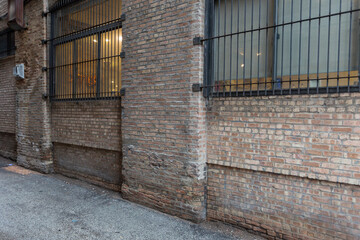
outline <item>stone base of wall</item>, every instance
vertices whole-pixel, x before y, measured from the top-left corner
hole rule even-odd
[[[201,202],[186,203],[180,198],[177,200],[172,199],[167,193],[159,191],[149,190],[147,185],[140,189],[136,189],[132,188],[125,184],[123,184],[122,189],[122,197],[128,200],[160,211],[178,217],[198,223],[199,223],[205,220],[205,216],[204,207]],[[203,185],[199,187],[199,192],[194,194],[190,193],[186,200],[189,200],[192,195],[198,195],[204,191]],[[179,195],[184,194],[184,190],[178,189],[173,191]],[[165,189],[167,187],[164,185]]]
[[[221,221],[245,228],[258,233],[269,239],[348,239],[359,239],[360,233],[360,186],[321,181],[298,177],[282,175],[215,165],[209,165],[208,184],[208,220]]]
[[[8,133],[0,132],[0,156],[16,161],[16,149],[17,147],[15,134],[11,133]]]
[[[206,216],[204,193],[206,178],[204,175],[206,165],[202,164],[177,161],[174,156],[170,156],[146,149],[135,145],[124,146],[123,169],[124,182],[122,188],[122,196],[126,199],[172,215],[196,222],[204,221]]]
[[[75,178],[97,185],[116,191],[120,191],[122,182],[121,173],[121,158],[122,160],[121,152],[87,147],[58,143],[54,143],[54,166],[55,172],[71,177]]]
[[[37,171],[43,173],[47,174],[49,173],[53,173],[53,162],[51,161],[44,161],[36,157],[27,156],[20,154],[18,154],[17,159],[17,164],[20,166]]]

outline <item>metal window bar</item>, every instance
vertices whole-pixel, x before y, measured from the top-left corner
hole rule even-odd
[[[121,81],[121,63],[120,54],[122,42],[122,23],[124,19],[121,12],[121,1],[117,0],[84,0],[80,1],[64,1],[60,4],[56,4],[50,9],[51,17],[51,26],[50,39],[46,40],[50,47],[49,49],[50,57],[49,65],[50,101],[72,101],[106,99],[116,99],[120,98]]]
[[[206,66],[204,76],[203,92],[206,97],[279,95],[324,93],[359,92],[360,88],[359,74],[360,64],[359,44],[360,0],[346,0],[340,1],[326,0],[314,1],[308,0],[292,1],[276,0],[208,0],[206,4],[206,28],[205,37],[201,40],[205,47],[205,62]]]

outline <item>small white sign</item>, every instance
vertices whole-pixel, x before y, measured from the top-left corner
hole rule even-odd
[[[24,64],[17,64],[13,69],[13,75],[16,77],[20,77],[18,78],[24,79]]]

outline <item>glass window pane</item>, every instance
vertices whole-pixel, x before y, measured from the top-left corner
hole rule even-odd
[[[97,69],[98,47],[98,39],[97,35],[93,35],[88,37],[76,40],[76,52],[77,66],[76,83],[75,81],[76,89],[76,97],[81,98],[96,97],[97,77]]]
[[[104,97],[117,96],[121,88],[121,60],[120,55],[122,44],[122,29],[117,29],[112,31],[106,32],[101,34],[101,44],[100,77],[101,75],[100,84],[100,91]]]
[[[73,63],[73,48],[74,42],[69,42],[64,44],[56,46],[55,49],[55,64],[54,73],[56,81],[55,86],[55,94],[59,99],[70,98],[73,92],[73,83],[74,75],[72,63]]]
[[[292,81],[291,88],[298,88],[299,87],[304,88],[308,87],[307,78],[312,79],[309,83],[309,87],[329,87],[338,85],[337,75],[339,71],[339,86],[348,86],[348,76],[356,76],[358,67],[356,49],[355,50],[358,27],[358,13],[354,13],[322,18],[318,20],[297,23],[278,28],[279,39],[277,49],[277,75],[280,82],[282,79],[282,88],[289,88],[289,82]],[[309,0],[297,1],[293,1],[279,0],[278,13],[278,23],[298,21],[300,18],[305,19],[348,11],[352,8],[356,8],[353,0],[333,1],[329,0],[313,1]],[[357,78],[350,78],[349,83],[351,85],[358,84]]]
[[[239,85],[231,88],[241,90],[245,87],[247,90],[260,88],[265,89],[265,77],[270,76],[271,60],[269,62],[269,40],[272,35],[264,30],[243,33],[219,38],[214,41],[214,80],[220,84],[230,85]],[[242,1],[222,0],[215,0],[215,23],[214,30],[215,36],[247,31],[264,27],[271,24],[272,12],[267,10],[272,8],[272,1],[267,2],[262,0],[246,0]]]
[[[249,90],[262,90],[323,87],[352,86],[358,86],[359,52],[359,12],[355,10],[359,8],[360,0],[345,0],[341,1],[327,0],[314,1],[310,0],[243,0],[239,1],[225,0],[214,0],[214,11],[210,20],[213,21],[213,33],[216,38],[210,41],[212,50],[210,66],[212,70],[211,76],[215,91],[221,92]],[[308,20],[320,16],[320,19]],[[282,25],[277,27],[270,27],[275,25]],[[350,13],[351,9],[356,11]]]
[[[70,5],[59,10],[55,14],[55,36],[60,36],[71,33],[86,29],[115,20],[120,18],[122,13],[121,9],[122,1],[120,0],[85,0]]]

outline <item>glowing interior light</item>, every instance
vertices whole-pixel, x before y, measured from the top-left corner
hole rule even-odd
[[[95,39],[94,38],[93,42],[97,43],[97,40]]]
[[[122,41],[122,36],[119,36],[119,41]]]
[[[104,41],[108,42],[111,40],[107,39]]]
[[[242,69],[245,65],[243,64],[241,64]]]
[[[262,54],[260,53],[255,54],[258,56],[259,56]]]

